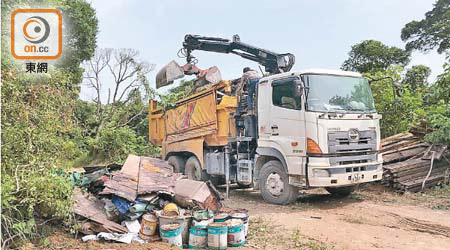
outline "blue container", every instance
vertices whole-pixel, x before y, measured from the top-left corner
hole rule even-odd
[[[128,210],[130,206],[129,202],[122,198],[117,196],[113,196],[112,199],[113,204],[117,207],[118,210],[121,215],[125,214]]]

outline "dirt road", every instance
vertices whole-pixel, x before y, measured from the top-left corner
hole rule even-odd
[[[380,187],[371,187],[370,190],[360,190],[348,197],[344,198],[333,197],[324,191],[319,190],[302,194],[296,205],[284,206],[278,206],[265,203],[257,192],[238,190],[232,191],[231,197],[225,204],[230,207],[241,208],[247,208],[253,218],[261,218],[278,227],[277,231],[287,235],[291,232],[297,231],[305,238],[321,242],[321,246],[317,249],[399,249],[412,250],[416,249],[425,250],[450,250],[450,244],[450,198],[438,199],[416,195],[401,196],[384,190]],[[282,242],[278,242],[279,249],[283,249]],[[312,247],[303,249],[316,249]],[[254,243],[256,248],[259,243]]]
[[[384,189],[381,185],[377,185],[360,189],[350,196],[344,198],[334,197],[322,190],[309,191],[302,194],[296,204],[285,206],[274,205],[265,203],[258,192],[247,190],[232,190],[230,199],[225,201],[226,206],[234,208],[245,208],[249,210],[250,216],[250,228],[247,246],[232,249],[246,250],[251,249],[266,249],[339,250],[343,249],[352,250],[388,249],[413,250],[450,250],[450,197],[444,196],[437,198],[428,194],[412,194],[400,195]],[[26,249],[177,249],[174,247],[170,248],[166,243],[158,242],[145,244],[133,243],[129,245],[117,243],[105,243],[93,241],[84,243],[79,239],[74,239],[72,235],[58,231],[47,239],[40,240],[45,243],[39,247],[35,245]]]

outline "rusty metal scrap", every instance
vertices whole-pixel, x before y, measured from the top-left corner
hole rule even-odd
[[[175,199],[176,203],[183,207],[195,207],[197,206],[203,209],[209,209],[213,211],[217,211],[222,207],[220,194],[218,192],[209,182],[204,183],[206,182],[184,179],[177,181],[175,187]]]
[[[138,195],[147,194],[155,192],[162,192],[172,194],[174,193],[175,184],[176,180],[182,178],[182,174],[173,172],[173,167],[171,166],[165,161],[158,159],[146,157],[141,157],[139,171],[138,192],[137,190]]]
[[[113,194],[123,198],[129,201],[134,201],[138,195],[148,194],[156,192],[161,192],[170,194],[174,194],[175,181],[181,178],[183,174],[175,173],[173,172],[173,168],[165,161],[159,159],[147,157],[141,157],[133,155],[129,155],[121,171],[113,174],[113,178],[105,182],[105,189],[99,194]]]
[[[107,230],[109,232],[126,233],[127,229],[119,224],[109,220],[103,210],[103,202],[94,197],[89,197],[89,199],[83,195],[80,189],[76,189],[73,198],[75,202],[73,209],[74,213],[93,221],[102,225],[99,228]],[[91,227],[90,230],[94,230]]]

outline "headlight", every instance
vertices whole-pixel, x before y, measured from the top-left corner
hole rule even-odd
[[[314,169],[313,171],[313,175],[316,177],[330,177],[329,171],[324,169]]]

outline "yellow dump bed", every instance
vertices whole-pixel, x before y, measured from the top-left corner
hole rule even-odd
[[[177,102],[175,107],[167,110],[164,110],[158,106],[156,101],[151,100],[149,107],[149,128],[150,142],[155,145],[166,147],[171,144],[177,142],[184,142],[201,138],[204,143],[209,146],[225,146],[228,142],[228,136],[235,136],[234,120],[229,114],[236,111],[237,103],[236,96],[227,95],[230,91],[230,86],[229,81],[223,81]],[[162,148],[166,155],[170,149]]]

